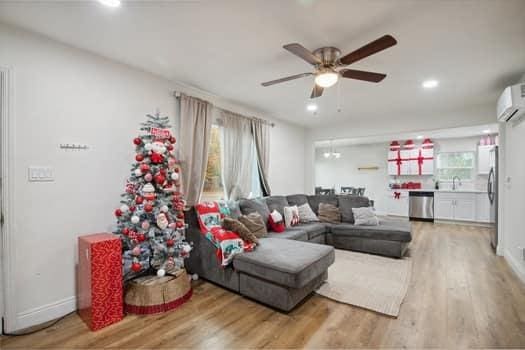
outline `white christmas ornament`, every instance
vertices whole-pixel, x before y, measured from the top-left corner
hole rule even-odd
[[[192,280],[198,280],[199,277],[198,274],[195,273],[191,275]]]
[[[165,276],[165,270],[163,269],[159,269],[157,272],[157,276],[161,277]]]
[[[192,247],[190,245],[186,244],[182,247],[182,249],[185,253],[189,253],[192,249]]]
[[[179,179],[179,174],[175,172],[174,171],[171,175],[171,179],[175,181]]]
[[[166,152],[167,149],[166,149],[165,145],[161,142],[154,142],[151,149],[152,150],[157,153],[158,153],[162,154]]]
[[[167,228],[169,223],[167,218],[165,214],[164,213],[160,213],[157,217],[157,226],[162,229],[163,229]]]
[[[125,204],[123,204],[120,208],[120,210],[124,213],[128,211],[129,210],[129,206],[128,206]]]
[[[131,221],[133,224],[137,224],[140,220],[141,219],[137,216],[135,215],[131,217]]]
[[[148,151],[152,150],[153,146],[151,143],[146,143],[144,146],[144,148]]]
[[[164,205],[160,207],[160,211],[166,213],[170,210],[169,209],[167,205]]]
[[[143,186],[142,191],[145,193],[153,193],[155,192],[155,188],[154,187],[151,183],[148,183]]]
[[[138,169],[135,169],[134,174],[137,176],[142,176],[142,172],[140,168],[136,168]]]

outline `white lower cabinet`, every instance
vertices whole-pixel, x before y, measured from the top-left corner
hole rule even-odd
[[[389,215],[399,216],[403,216],[408,217],[409,205],[408,191],[397,191],[393,190],[393,191],[387,193],[386,203],[387,213]],[[399,197],[395,195],[396,192],[399,193]]]
[[[447,193],[436,192],[434,200],[435,214],[435,219],[470,221],[477,221],[476,193],[459,193],[445,192]]]
[[[476,196],[476,221],[483,222],[490,222],[490,204],[487,193],[477,193]]]

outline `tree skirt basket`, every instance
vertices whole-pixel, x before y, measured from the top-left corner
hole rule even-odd
[[[137,278],[129,282],[126,288],[124,303],[124,309],[126,313],[139,314],[143,315],[161,313],[174,309],[189,300],[192,295],[192,291],[191,284],[185,270],[183,269],[174,274],[161,277],[155,276],[145,276]]]

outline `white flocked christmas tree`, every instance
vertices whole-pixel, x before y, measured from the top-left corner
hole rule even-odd
[[[147,121],[141,124],[140,135],[133,140],[136,153],[130,176],[127,182],[125,192],[121,196],[120,207],[114,211],[118,221],[115,233],[120,235],[123,245],[123,272],[126,280],[139,275],[156,272],[158,276],[163,276],[167,273],[175,273],[184,266],[184,258],[188,257],[191,247],[185,240],[185,232],[184,211],[185,202],[180,191],[180,166],[174,156],[175,137],[170,133],[169,117],[160,117],[158,113],[154,115],[147,115]]]

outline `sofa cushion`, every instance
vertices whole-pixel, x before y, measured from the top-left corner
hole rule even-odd
[[[267,233],[267,224],[263,220],[261,216],[257,213],[251,213],[249,214],[240,216],[238,219],[250,232],[258,238],[265,236]]]
[[[324,203],[331,204],[337,206],[338,206],[338,203],[337,196],[333,195],[311,195],[307,197],[307,198],[311,208],[317,216],[319,214],[318,210],[319,206],[320,203]]]
[[[299,206],[298,205],[298,209],[300,221],[305,223],[310,222],[319,222],[319,218],[316,215],[312,210],[308,202],[304,204]]]
[[[308,240],[310,240],[314,238],[324,234],[327,232],[327,228],[325,224],[321,223],[304,223],[306,224],[301,224],[297,227],[298,229],[306,231],[308,235]]]
[[[285,196],[269,196],[264,199],[264,200],[268,207],[270,212],[272,212],[276,209],[280,214],[284,214],[284,208],[285,206],[289,206],[288,202]]]
[[[293,194],[295,195],[290,195],[286,197],[288,202],[290,206],[296,205],[298,206],[309,202],[306,195],[302,194]]]
[[[288,228],[283,232],[279,233],[273,232],[269,232],[267,236],[266,237],[276,238],[287,239],[302,241],[308,241],[308,232],[307,232],[297,226],[295,227]]]
[[[270,238],[261,239],[260,244],[254,252],[246,252],[235,256],[233,266],[237,271],[275,283],[293,288],[301,288],[320,275],[324,274],[328,268],[334,261],[334,248],[329,246],[295,241]]]
[[[347,223],[343,223],[331,226],[331,232],[334,236],[338,235],[343,236],[367,238],[381,240],[404,242],[410,242],[412,238],[411,233],[411,225],[409,221],[394,219],[381,218],[378,226],[358,226]]]
[[[352,208],[369,207],[370,200],[366,197],[350,195],[338,195],[338,205],[341,212],[341,218],[343,222],[354,224],[354,218]]]
[[[260,214],[265,224],[267,224],[269,215],[270,215],[270,211],[266,203],[261,199],[240,199],[239,204],[242,214],[247,215],[256,212]]]
[[[340,211],[338,207],[332,204],[323,203],[319,203],[319,216],[320,222],[333,223],[340,223],[341,221],[341,215]]]

